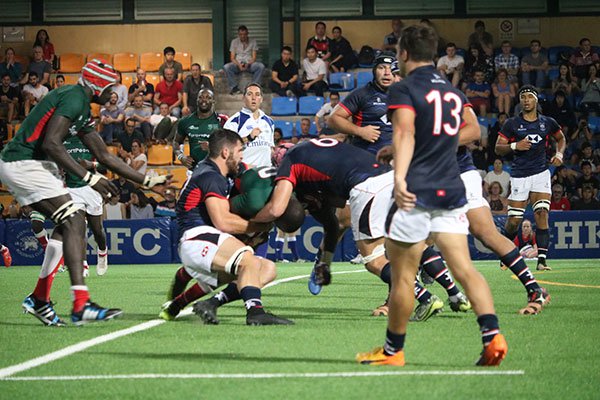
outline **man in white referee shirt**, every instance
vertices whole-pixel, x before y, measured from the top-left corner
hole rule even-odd
[[[244,107],[238,112],[231,116],[225,124],[224,128],[237,132],[244,141],[246,147],[243,153],[243,161],[248,164],[255,167],[267,166],[271,166],[271,152],[274,145],[274,121],[259,108],[263,101],[262,92],[262,87],[256,83],[251,83],[244,89]]]

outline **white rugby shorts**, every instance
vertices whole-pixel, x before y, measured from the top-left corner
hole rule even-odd
[[[507,200],[520,201],[528,201],[530,192],[551,194],[551,177],[549,169],[537,174],[520,178],[510,178],[511,192]]]
[[[69,193],[60,177],[58,166],[53,161],[28,160],[5,162],[0,159],[0,181],[8,187],[10,191],[17,200],[21,206],[33,204],[45,199],[55,198]]]
[[[454,233],[467,235],[469,226],[468,220],[466,214],[468,210],[468,205],[453,210],[437,209],[432,210],[416,207],[410,211],[406,211],[399,209],[392,202],[392,206],[388,215],[386,223],[386,238],[405,243],[417,243],[423,241],[428,237],[430,233]]]
[[[69,193],[70,193],[73,200],[74,204],[78,204],[83,205],[87,214],[94,216],[101,216],[103,213],[103,201],[102,197],[99,192],[86,185],[86,186],[75,188],[68,188]]]
[[[384,174],[369,178],[363,182],[355,186],[350,192],[350,197],[351,223],[353,235],[355,241],[381,238],[385,235],[385,223],[393,193],[394,181],[394,171],[390,171]]]
[[[460,175],[465,187],[467,202],[468,210],[474,209],[482,207],[488,207],[489,209],[489,204],[483,195],[482,179],[481,176],[477,170],[473,170],[464,172]]]

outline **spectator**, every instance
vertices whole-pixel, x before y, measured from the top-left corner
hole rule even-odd
[[[37,75],[41,85],[48,86],[50,74],[52,70],[51,64],[43,59],[43,48],[40,46],[34,45],[33,50],[33,58],[28,67],[27,72],[23,76],[20,82],[22,84],[26,84],[29,80],[29,74],[34,71]]]
[[[594,154],[593,150],[593,146],[589,142],[585,142],[581,145],[580,156],[580,164],[587,161],[591,164],[592,170],[592,174],[595,174],[599,172],[600,160],[598,156]]]
[[[232,40],[230,47],[230,62],[225,64],[224,68],[230,90],[231,95],[240,93],[238,86],[238,76],[240,72],[248,71],[253,75],[252,79],[252,83],[260,83],[262,74],[265,68],[264,64],[256,61],[257,55],[259,48],[255,39],[250,39],[248,35],[248,30],[246,26],[242,25],[238,27],[238,37]]]
[[[498,135],[501,129],[508,117],[507,113],[499,113],[495,124],[488,129],[488,144],[489,142],[487,160],[489,165],[493,165],[497,156],[495,152],[495,145],[497,141]],[[505,161],[510,157],[504,157]]]
[[[550,210],[559,211],[568,211],[571,209],[571,205],[568,199],[564,195],[563,197],[564,192],[563,187],[560,183],[554,183],[552,186],[552,195],[551,199]]]
[[[274,121],[260,109],[263,99],[262,87],[259,84],[251,83],[244,89],[244,106],[241,110],[230,117],[224,125],[224,128],[236,132],[246,144],[243,154],[243,158],[244,162],[255,167],[272,166],[271,154],[271,150],[274,145]]]
[[[141,133],[135,130],[136,124],[134,118],[129,118],[125,120],[125,130],[120,133],[117,138],[121,146],[121,151],[124,151],[129,154],[132,150],[132,146],[133,140],[143,141],[144,139]]]
[[[39,103],[44,96],[48,93],[48,88],[42,85],[38,78],[37,73],[32,71],[28,74],[29,78],[28,83],[23,88],[22,95],[24,99],[24,115],[27,116],[32,108]]]
[[[126,155],[126,163],[132,167],[132,168],[140,173],[145,175],[147,168],[147,164],[148,162],[146,154],[145,154],[143,145],[141,141],[137,139],[133,139],[131,147],[131,153]]]
[[[575,201],[572,205],[572,210],[600,210],[600,202],[594,197],[593,190],[589,187],[585,187],[582,191],[582,195],[581,199]]]
[[[181,107],[183,96],[183,86],[181,82],[175,79],[175,70],[172,68],[164,68],[164,80],[157,84],[155,91],[154,100],[155,107],[154,114],[160,114],[160,105],[163,103],[167,103],[169,114],[178,119],[181,115]]]
[[[274,63],[272,67],[270,86],[271,91],[278,94],[280,96],[286,96],[290,97],[294,96],[299,97],[301,92],[298,82],[299,75],[298,66],[292,58],[292,49],[288,46],[283,46],[281,53],[281,58]]]
[[[305,117],[301,119],[300,128],[300,132],[297,132],[296,136],[300,142],[314,138],[314,136],[310,134],[311,120]]]
[[[104,203],[103,220],[120,220],[125,219],[127,215],[126,206],[123,202],[121,202],[119,196],[113,196],[109,198],[108,202]]]
[[[56,65],[56,57],[54,47],[50,40],[48,33],[45,29],[40,29],[36,35],[36,39],[33,46],[38,46],[42,47],[43,51],[43,59],[47,62],[52,66]]]
[[[510,174],[503,170],[503,163],[502,159],[497,157],[493,163],[493,167],[492,171],[488,172],[484,178],[484,192],[488,192],[492,182],[498,182],[500,185],[502,190],[500,192],[502,195],[502,197],[507,197],[510,193]]]
[[[154,114],[150,117],[150,121],[153,131],[153,139],[163,143],[166,143],[174,137],[177,129],[177,118],[169,114],[169,107],[167,103],[161,103],[159,107],[159,114]]]
[[[328,90],[328,85],[326,79],[327,67],[324,61],[317,57],[317,50],[313,45],[307,47],[306,52],[306,57],[303,61],[304,78],[302,85],[303,94],[309,91],[314,91],[317,96],[323,96],[325,90]]]
[[[462,78],[462,74],[464,66],[464,58],[461,56],[456,54],[456,45],[450,41],[446,46],[446,55],[440,58],[437,63],[437,69],[441,72],[443,76],[451,82],[454,87],[458,87],[459,82]]]
[[[480,123],[479,125],[480,133],[480,139],[465,145],[470,150],[473,159],[473,163],[483,177],[487,171],[490,164],[489,164],[487,160],[488,142],[489,131],[488,130],[487,124]]]
[[[327,126],[327,120],[329,116],[333,111],[340,101],[340,97],[338,92],[332,91],[329,97],[329,103],[325,103],[320,109],[315,116],[314,120],[318,134],[330,134],[335,133]]]
[[[504,113],[509,114],[512,108],[513,100],[516,95],[514,86],[508,81],[508,77],[507,70],[502,67],[498,72],[495,82],[492,85],[492,90],[495,98],[497,108],[500,113]]]
[[[155,217],[171,217],[172,219],[176,217],[175,207],[176,205],[176,198],[175,194],[172,189],[167,189],[164,193],[165,200],[158,203],[154,211]]]
[[[571,198],[577,194],[577,172],[564,166],[560,166],[556,168],[556,169],[552,178],[552,183],[559,183],[562,187],[567,198]]]
[[[474,111],[478,113],[478,116],[485,117],[490,106],[490,100],[491,88],[489,84],[484,81],[484,75],[483,71],[476,71],[474,77],[474,82],[468,83],[466,91],[466,95],[473,107]]]
[[[136,82],[132,84],[129,88],[128,93],[128,100],[131,104],[137,95],[142,95],[144,105],[148,107],[152,107],[155,89],[153,84],[146,81],[146,72],[142,68],[138,68],[136,72]]]
[[[315,26],[315,36],[308,39],[306,47],[312,46],[316,49],[317,57],[326,62],[326,66],[331,58],[330,46],[331,44],[331,39],[326,36],[326,25],[323,21],[318,21]]]
[[[488,192],[488,196],[487,200],[489,204],[491,211],[493,215],[506,215],[508,207],[508,201],[505,196],[505,194],[503,195],[502,187],[499,182],[493,181],[489,186]]]
[[[275,150],[275,148],[281,144],[286,143],[286,140],[283,139],[283,134],[281,128],[277,127],[275,128],[274,129],[274,146],[273,150]]]
[[[469,36],[468,41],[468,47],[476,46],[483,50],[483,52],[489,56],[493,56],[493,37],[490,33],[485,30],[485,25],[483,21],[479,20],[474,25],[475,31]]]
[[[191,64],[191,75],[186,77],[183,84],[182,103],[183,104],[182,113],[185,116],[196,112],[198,94],[200,90],[206,88],[212,91],[214,91],[213,85],[210,79],[206,76],[202,75],[201,66],[197,63]]]
[[[16,87],[11,86],[11,79],[9,73],[4,73],[1,78],[0,97],[0,119],[5,118],[8,123],[15,119],[18,114],[19,102],[19,93]]]
[[[403,26],[401,19],[396,18],[391,21],[392,28],[392,32],[384,37],[382,49],[388,52],[395,57],[396,55],[396,45],[400,39]]]
[[[150,118],[152,114],[151,108],[144,106],[143,96],[139,94],[134,97],[133,102],[133,107],[128,107],[125,111],[125,118],[134,120],[136,124],[135,129],[142,134],[146,143],[150,141],[152,137],[152,127],[150,123]]]
[[[159,74],[161,78],[161,82],[165,78],[164,71],[168,68],[174,69],[176,78],[177,81],[181,81],[183,73],[183,68],[182,64],[174,60],[175,54],[175,49],[170,46],[166,46],[163,51],[164,56],[164,60],[163,64],[159,68]]]
[[[569,138],[577,128],[576,116],[569,103],[566,99],[566,95],[564,91],[560,90],[555,93],[555,98],[545,106],[544,114],[555,119],[560,125],[565,137]]]
[[[579,79],[584,79],[589,76],[588,70],[591,65],[599,63],[600,59],[599,55],[593,51],[590,39],[586,38],[582,38],[579,42],[580,47],[574,51],[569,60],[569,63],[572,69],[572,74]]]
[[[23,67],[20,63],[15,60],[15,52],[13,48],[9,47],[5,51],[5,56],[4,61],[0,63],[0,75],[9,74],[11,82],[11,86],[15,87],[19,85],[19,81],[21,80],[21,76],[23,72]]]
[[[581,85],[581,89],[583,93],[583,97],[581,101],[581,110],[587,114],[591,111],[598,113],[600,113],[600,81],[598,78],[598,71],[596,65],[590,65],[588,69],[588,74],[587,78],[582,80]]]
[[[521,255],[525,258],[536,258],[538,255],[538,250],[535,235],[533,231],[531,221],[527,219],[524,219],[521,225],[521,233],[515,237],[514,242],[518,249]]]
[[[350,43],[347,39],[342,36],[342,31],[341,27],[337,26],[332,29],[333,38],[330,42],[331,61],[329,65],[330,69],[334,72],[345,72],[357,65],[358,60]]]
[[[587,161],[582,161],[581,166],[582,176],[578,179],[576,184],[578,197],[582,199],[583,193],[583,189],[590,188],[592,192],[594,198],[598,195],[598,191],[600,188],[600,184],[598,180],[592,175],[593,168],[591,162]]]
[[[137,189],[131,194],[131,198],[129,203],[130,209],[130,220],[147,219],[152,219],[154,216],[154,212],[152,207],[148,199],[141,189]]]
[[[135,185],[123,177],[119,176],[118,178],[111,181],[119,191],[119,202],[127,205],[130,201],[131,195],[135,190]]]
[[[100,120],[102,127],[100,134],[106,144],[111,145],[115,137],[117,137],[121,134],[125,117],[123,109],[119,108],[118,103],[118,93],[112,92],[109,101],[101,111],[100,116]]]
[[[438,54],[442,54],[445,52],[447,44],[446,40],[440,35],[438,30],[431,20],[426,18],[421,19],[419,24],[430,28],[434,30],[437,36],[438,45],[436,50],[436,54],[434,56],[434,60],[436,63],[439,58]],[[396,53],[392,54],[395,58]]]
[[[59,88],[65,85],[65,79],[64,75],[60,74],[56,76],[55,81],[55,89],[58,88]]]
[[[541,52],[541,42],[535,39],[530,42],[530,47],[531,53],[524,56],[521,61],[522,81],[524,85],[528,85],[534,82],[536,87],[540,90],[545,87],[548,67],[548,59],[546,55]]]
[[[495,74],[495,70],[493,57],[488,55],[477,45],[474,46],[470,47],[465,62],[464,75],[465,81],[463,91],[465,91],[468,84],[474,80],[474,76],[477,71],[484,71],[484,81],[489,82],[493,82]]]
[[[559,65],[559,75],[556,79],[552,81],[552,92],[555,93],[561,89],[568,97],[580,90],[576,82],[572,78],[569,65],[564,63]]]
[[[111,87],[111,92],[118,94],[118,100],[117,105],[120,110],[125,110],[129,103],[128,98],[128,90],[126,86],[122,84],[122,75],[120,71],[116,71],[118,78],[117,82]]]
[[[512,49],[511,43],[508,41],[503,41],[501,45],[501,53],[494,58],[494,62],[496,70],[497,71],[503,68],[507,70],[508,78],[510,83],[518,86],[518,75],[520,67],[519,58],[515,55],[511,53]]]

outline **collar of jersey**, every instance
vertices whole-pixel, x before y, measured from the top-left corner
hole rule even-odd
[[[243,107],[240,112],[242,112],[250,116],[251,117],[253,117],[253,112],[249,109],[245,107]],[[266,115],[261,109],[258,109],[259,114],[259,118],[258,119],[262,118],[265,114]]]

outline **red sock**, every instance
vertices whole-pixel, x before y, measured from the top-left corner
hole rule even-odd
[[[89,300],[89,292],[87,286],[83,285],[78,286],[72,286],[71,288],[73,295],[73,312],[77,312],[81,311]]]
[[[180,310],[184,308],[189,304],[194,301],[206,294],[206,292],[200,287],[198,283],[196,283],[187,290],[175,298],[173,302]]]
[[[39,236],[36,233],[36,237],[37,239],[44,251],[46,250],[48,244],[48,240],[45,231],[43,231],[43,234]]]
[[[44,277],[39,277],[35,288],[33,292],[33,295],[36,299],[41,300],[48,302],[50,299],[50,294],[53,282],[58,269],[63,263],[63,259],[62,256],[60,262],[54,267],[52,271],[48,276]]]

